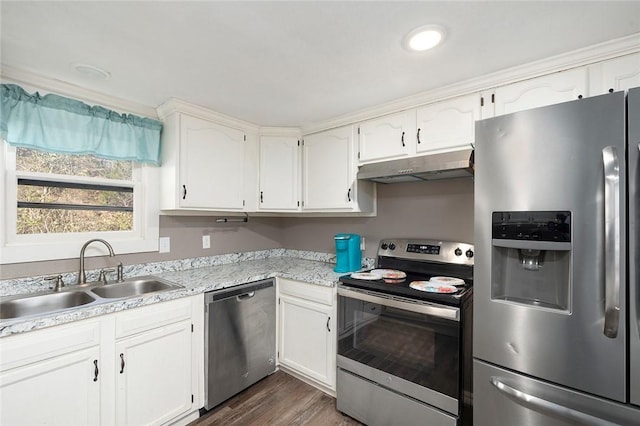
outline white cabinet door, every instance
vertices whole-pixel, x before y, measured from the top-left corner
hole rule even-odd
[[[451,150],[470,147],[470,143],[474,143],[475,121],[481,119],[481,102],[479,93],[473,94],[435,103],[417,109],[417,140],[416,149],[418,153],[433,151]]]
[[[0,425],[96,425],[101,423],[101,395],[105,388],[105,380],[109,381],[109,375],[105,375],[100,351],[98,325],[94,322],[87,322],[27,333],[2,339],[2,353],[0,359]]]
[[[591,67],[593,77],[592,88],[592,95],[609,93],[609,92],[625,90],[636,87],[640,87],[640,53],[629,55],[602,62]]]
[[[364,122],[359,125],[359,146],[360,154],[359,159],[360,163],[407,156],[415,153],[416,131],[416,123],[415,110],[411,110],[400,113],[386,116],[376,119]]]
[[[261,136],[260,140],[259,191],[259,198],[258,205],[260,210],[273,211],[294,211],[299,209],[300,199],[300,152],[299,141],[298,137],[278,136]]]
[[[298,298],[280,294],[279,317],[279,362],[283,365],[303,374],[333,389],[335,388],[335,320],[332,307]]]
[[[13,425],[57,425],[64,426],[77,425],[82,426],[100,424],[100,402],[101,398],[100,351],[98,346],[48,359],[0,374],[0,424],[8,426]]]
[[[354,204],[356,187],[355,171],[357,167],[354,154],[355,141],[352,126],[348,126],[306,136],[303,142],[302,156],[303,160],[303,210],[351,209]]]
[[[547,75],[496,88],[494,92],[495,97],[494,102],[495,114],[496,116],[573,100],[588,96],[587,73],[586,68],[578,68]]]
[[[244,184],[244,154],[245,150],[244,135],[242,131],[223,126],[201,119],[181,114],[180,131],[180,207],[196,208],[242,210],[243,206]]]
[[[121,340],[116,345],[116,385],[117,389],[116,404],[116,417],[118,425],[155,425],[164,423],[190,410],[192,403],[191,378],[191,321],[182,321]]]

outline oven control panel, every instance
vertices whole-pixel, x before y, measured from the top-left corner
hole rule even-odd
[[[385,239],[380,241],[378,252],[378,256],[393,257],[416,260],[431,261],[469,265],[473,266],[474,262],[474,246],[466,243],[448,241],[405,239]]]
[[[415,253],[428,254],[439,255],[441,246],[440,245],[422,244],[417,244],[409,243],[406,250],[410,253]]]

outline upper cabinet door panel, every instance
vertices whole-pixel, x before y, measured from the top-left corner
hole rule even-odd
[[[505,86],[495,88],[495,112],[496,116],[578,99],[580,96],[587,97],[587,68],[577,68],[523,81]]]
[[[415,153],[415,136],[416,131],[415,110],[410,110],[401,113],[386,116],[361,123],[359,127],[359,135],[360,163],[371,161],[401,157]]]
[[[438,150],[458,149],[464,147],[468,147],[474,141],[475,121],[481,118],[481,102],[479,93],[473,94],[435,103],[417,109],[417,142],[416,149],[419,153]]]
[[[303,147],[303,163],[304,209],[342,209],[352,207],[355,195],[353,186],[355,178],[354,173],[355,166],[353,155],[354,140],[352,127],[348,126],[311,135],[305,137]]]
[[[595,93],[602,94],[612,91],[616,91],[627,90],[636,87],[640,87],[640,53],[634,54],[614,59],[601,63],[601,80],[598,88],[594,88]]]
[[[260,164],[259,179],[260,183],[259,210],[297,210],[299,206],[300,153],[298,137],[276,136],[260,136]]]
[[[204,208],[243,209],[244,180],[244,155],[245,147],[243,131],[219,125],[211,122],[182,114],[181,119],[181,160],[180,169],[183,194],[181,198],[181,207]]]

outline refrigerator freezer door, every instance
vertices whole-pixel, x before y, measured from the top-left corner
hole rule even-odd
[[[475,360],[474,365],[474,406],[484,408],[474,410],[474,424],[502,426],[512,425],[529,426],[560,426],[591,425],[596,426],[637,425],[640,417],[640,411],[624,405],[615,403],[524,376]]]
[[[483,120],[476,123],[475,226],[476,260],[474,274],[474,357],[526,374],[579,390],[622,402],[627,400],[626,301],[626,158],[625,96],[620,92]],[[541,241],[497,240],[493,240],[492,217],[493,212],[533,212],[571,212],[569,254]],[[549,291],[551,285],[557,286],[567,298],[567,303],[555,308],[538,303],[535,294]],[[541,263],[533,268],[524,260],[518,265],[518,256],[533,252],[547,252]],[[495,295],[501,290],[517,287],[519,294],[529,297],[524,302]],[[610,161],[612,152],[618,158],[617,166]],[[495,266],[507,263],[509,270]]]
[[[629,233],[629,279],[630,333],[630,402],[640,407],[640,188],[640,88],[636,88],[629,91],[627,100],[628,108],[628,148],[629,196],[628,200],[629,210]]]

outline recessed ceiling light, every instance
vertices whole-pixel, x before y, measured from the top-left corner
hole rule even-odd
[[[98,67],[86,64],[80,63],[76,63],[72,65],[74,69],[81,74],[92,79],[99,80],[106,80],[110,77],[110,73]]]
[[[413,52],[422,52],[433,48],[443,41],[445,33],[444,28],[437,25],[424,25],[413,30],[405,36],[403,45],[406,49]]]

